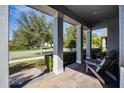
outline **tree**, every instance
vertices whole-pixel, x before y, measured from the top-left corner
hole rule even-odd
[[[87,31],[83,31],[83,47],[86,48],[86,35]]]
[[[51,29],[52,25],[50,22],[49,27],[49,29],[45,31],[45,37],[46,35],[45,40],[46,43],[51,45],[52,48],[53,40],[53,35],[52,31],[48,30]]]
[[[33,11],[28,12],[30,13],[21,12],[19,18],[17,20],[18,27],[16,31],[14,32],[13,37],[14,38],[13,41],[14,44],[17,45],[25,47],[27,49],[37,48],[41,48],[41,52],[42,50],[42,48],[44,43],[49,41],[49,38],[51,43],[52,39],[51,41],[52,38],[51,23],[46,21],[45,16],[43,14],[39,15],[35,14],[35,12]]]
[[[66,33],[64,37],[64,46],[67,48],[71,48],[71,51],[73,47],[74,49],[76,46],[76,28],[73,26],[71,26],[66,29]],[[99,48],[101,47],[101,37],[97,36],[97,34],[92,34],[92,47]],[[85,29],[83,32],[83,47],[86,47],[86,36],[87,32]]]
[[[92,34],[92,47],[99,48],[101,47],[101,42],[102,44],[101,39],[99,36],[96,35],[98,34]]]
[[[70,48],[71,48],[71,51],[73,47],[74,49],[76,46],[76,28],[73,26],[71,26],[66,29],[66,34],[64,38],[65,40],[64,39],[65,43],[65,47]]]

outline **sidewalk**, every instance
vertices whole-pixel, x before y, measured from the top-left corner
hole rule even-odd
[[[13,63],[17,62],[28,61],[40,59],[44,59],[43,55],[42,57],[38,57],[30,58],[26,58],[22,59],[14,60],[9,61],[9,63]]]

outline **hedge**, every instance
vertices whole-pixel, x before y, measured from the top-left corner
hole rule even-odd
[[[76,52],[64,52],[63,57],[64,61],[64,65],[66,65],[76,62]],[[52,71],[53,65],[53,55],[51,54],[47,54],[49,55],[45,55],[45,62],[47,66],[48,70],[48,71]]]
[[[75,63],[76,61],[76,52],[64,52],[63,54],[64,66],[68,65],[72,63]],[[47,66],[49,71],[52,71],[53,65],[53,55],[51,54],[47,54],[49,55],[45,55],[45,62]],[[96,58],[99,52],[100,53],[101,53],[101,49],[92,49],[92,58]],[[83,57],[85,60],[86,56],[86,50],[83,50]]]
[[[49,55],[45,55],[45,62],[47,66],[48,71],[51,72],[53,67],[53,55],[51,54],[47,54]]]

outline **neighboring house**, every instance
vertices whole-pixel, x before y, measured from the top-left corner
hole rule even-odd
[[[101,34],[102,44],[102,49],[103,53],[105,51],[107,51],[107,31],[106,31]]]

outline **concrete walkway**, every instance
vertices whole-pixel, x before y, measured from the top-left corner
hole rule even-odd
[[[21,59],[9,61],[9,63],[13,63],[25,61],[29,61],[33,60],[44,59],[43,55],[42,57],[40,57],[28,58]]]

